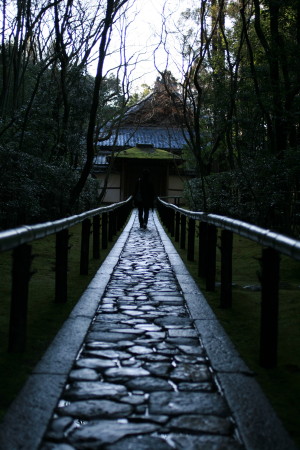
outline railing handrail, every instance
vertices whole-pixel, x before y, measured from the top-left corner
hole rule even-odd
[[[162,199],[175,198],[181,198],[179,199],[183,198],[182,196],[178,195],[169,195],[167,196],[162,196],[158,198]]]
[[[23,244],[31,242],[45,237],[71,227],[85,220],[85,219],[93,217],[100,214],[107,213],[116,209],[129,202],[133,197],[129,197],[127,200],[84,212],[83,213],[54,221],[50,221],[43,223],[32,225],[26,225],[0,232],[0,251],[6,251],[11,250]]]
[[[158,199],[163,205],[176,211],[184,215],[189,218],[207,223],[227,230],[256,242],[263,246],[266,246],[275,250],[292,258],[300,261],[300,241],[276,232],[236,219],[231,218],[224,216],[202,212],[189,211],[166,202],[159,198]]]

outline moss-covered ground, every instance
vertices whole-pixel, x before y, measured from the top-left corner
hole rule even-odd
[[[31,269],[34,273],[30,282],[28,309],[28,321],[26,345],[26,350],[22,353],[11,353],[7,352],[8,344],[8,338],[10,307],[11,277],[11,252],[0,253],[0,420],[35,366],[70,313],[114,243],[109,243],[109,249],[101,251],[100,260],[92,260],[92,247],[90,251],[89,275],[79,275],[79,261],[81,234],[81,224],[70,229],[68,277],[68,301],[62,305],[54,302],[55,281],[54,277],[55,255],[55,237],[51,236],[33,243],[32,252],[34,256]]]

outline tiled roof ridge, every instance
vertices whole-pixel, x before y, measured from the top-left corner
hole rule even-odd
[[[142,144],[145,143],[151,143],[155,148],[170,149],[181,149],[186,143],[182,128],[171,128],[162,127],[158,128],[148,127],[140,127],[138,128],[130,127],[119,128],[117,138],[113,133],[110,139],[98,143],[98,147],[108,147],[112,146],[121,147],[129,146],[133,147],[138,143]]]

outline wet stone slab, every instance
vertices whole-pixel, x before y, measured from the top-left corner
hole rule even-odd
[[[193,364],[197,363],[208,364],[208,361],[205,355],[201,356],[194,355],[178,354],[180,355],[175,355],[174,359],[176,363],[188,363]]]
[[[230,437],[224,436],[215,436],[200,434],[195,435],[186,433],[184,434],[171,434],[170,438],[175,448],[179,450],[191,449],[194,450],[243,450],[245,447],[235,439]]]
[[[140,359],[146,362],[164,362],[168,361],[171,362],[171,360],[169,356],[168,355],[164,355],[157,353],[153,353],[149,354],[146,354],[136,355],[136,359]]]
[[[118,332],[123,332],[123,329],[126,330],[126,319],[124,319],[123,323],[119,321],[111,321],[109,320],[109,316],[108,314],[105,321],[96,319],[92,325],[91,324],[90,330],[93,331],[101,332],[103,331],[107,332],[108,331],[115,332],[120,333]],[[115,328],[118,327],[117,331],[113,328]]]
[[[100,332],[94,331],[96,332],[90,331],[87,336],[87,340],[91,340],[94,341],[96,340],[117,343],[123,340],[128,340],[126,339],[134,340],[136,336],[134,333],[130,334],[129,333],[115,332]]]
[[[99,380],[100,375],[99,374],[96,370],[85,368],[84,369],[72,370],[69,376],[69,379],[72,381],[86,380],[87,381],[94,381]]]
[[[168,305],[166,306],[162,304],[159,304],[158,307],[159,311],[165,314],[160,317],[166,317],[164,316],[168,315],[168,317],[184,317],[186,314],[186,310],[184,306]]]
[[[196,330],[192,329],[187,329],[189,328],[183,329],[179,328],[181,329],[175,328],[177,329],[169,329],[168,332],[168,337],[172,338],[176,337],[191,338],[198,338],[198,334]]]
[[[114,349],[127,349],[134,345],[135,344],[131,341],[124,340],[117,343],[108,342],[104,342],[99,340],[93,340],[91,341],[87,339],[85,346],[85,348],[90,349],[109,349],[107,350]]]
[[[166,336],[166,332],[162,332],[164,331],[160,332],[146,332],[145,337],[153,339],[159,342],[160,341],[162,341]]]
[[[76,449],[72,446],[71,445],[62,443],[63,444],[57,444],[49,442],[45,443],[42,445],[41,450],[74,450]]]
[[[146,401],[146,396],[143,394],[130,394],[132,395],[128,395],[121,398],[120,401],[126,403],[133,405],[139,405],[144,404],[147,400]]]
[[[101,350],[88,350],[84,351],[83,355],[86,356],[92,356],[100,358],[113,359],[119,359],[123,360],[124,359],[129,359],[132,355],[129,353],[124,351],[118,350],[105,349]]]
[[[192,320],[190,318],[186,317],[170,316],[168,315],[154,320],[154,323],[158,325],[167,329],[175,329],[177,328],[182,329],[186,327],[186,328],[190,328],[192,324]]]
[[[180,345],[178,346],[179,350],[186,354],[191,355],[205,355],[205,352],[203,348],[198,344],[196,345]]]
[[[47,433],[47,437],[48,439],[52,439],[56,441],[64,439],[65,431],[72,425],[73,421],[74,420],[70,417],[59,417],[57,418],[52,420],[52,422],[51,422]]]
[[[171,371],[170,376],[172,380],[184,381],[199,382],[208,381],[212,380],[212,375],[208,368],[204,365],[197,364],[193,364],[179,363],[179,365]]]
[[[173,391],[173,387],[167,380],[156,377],[150,376],[143,378],[135,378],[131,380],[126,382],[126,386],[129,390],[133,391],[137,390],[143,392],[147,392],[147,393],[151,392],[160,391]]]
[[[105,373],[106,377],[115,379],[116,380],[123,380],[128,378],[129,377],[135,377],[148,376],[150,373],[146,370],[140,367],[134,368],[122,367],[124,368],[114,368],[106,370]]]
[[[92,421],[75,430],[70,436],[70,442],[76,445],[77,444],[82,446],[79,448],[98,448],[91,446],[95,445],[99,446],[106,444],[111,444],[128,435],[139,435],[146,434],[157,431],[159,427],[157,425],[149,423],[122,423],[110,420],[100,420],[98,421]],[[86,447],[81,444],[86,443]]]
[[[145,436],[137,436],[135,437],[130,437],[122,439],[116,443],[106,447],[106,450],[138,450],[136,449],[143,450],[171,450],[175,448],[169,445],[165,439],[159,437]]]
[[[197,346],[198,342],[198,338],[192,338],[179,336],[175,337],[171,337],[169,335],[165,341],[174,345],[184,345],[193,346]]]
[[[95,322],[105,322],[112,323],[114,322],[119,323],[122,319],[126,319],[127,318],[126,315],[120,313],[116,313],[112,314],[109,315],[105,313],[103,315],[102,310],[100,306],[99,311],[101,313],[97,314]]]
[[[116,418],[128,417],[132,413],[133,409],[129,404],[121,403],[116,402],[111,400],[88,400],[82,401],[73,402],[66,406],[61,408],[57,409],[57,413],[62,416],[75,417],[75,418],[89,420],[97,418]]]
[[[76,368],[87,368],[92,369],[99,370],[107,368],[114,367],[117,365],[117,362],[115,361],[103,358],[98,357],[100,358],[93,357],[95,358],[83,358],[79,359],[76,363]]]
[[[127,310],[123,310],[126,315],[132,317],[138,317],[145,316],[145,315],[144,311],[136,310],[131,310],[125,309]]]
[[[122,333],[133,334],[135,334],[137,336],[143,336],[145,333],[145,331],[140,329],[137,329],[134,327],[129,328],[125,327],[127,328],[122,328]],[[109,331],[114,332],[118,332],[118,330],[117,328],[113,328]]]
[[[154,350],[150,347],[152,346],[147,347],[149,346],[137,345],[135,345],[130,348],[130,352],[135,355],[142,355],[149,354],[153,353]]]
[[[156,362],[147,362],[142,366],[147,370],[153,375],[160,377],[167,377],[173,369],[173,365],[170,361],[170,363],[166,363],[160,362],[162,363]]]
[[[70,372],[66,385],[39,450],[190,450],[234,450],[243,448],[236,438],[237,434],[234,420],[216,382],[208,359],[188,311],[151,215],[148,230],[140,230],[137,217],[131,230],[87,334],[86,338]]]
[[[178,382],[178,379],[176,382],[177,389],[178,391],[203,392],[216,392],[216,386],[214,382],[213,381],[209,382],[201,382],[197,383],[191,382]]]
[[[171,430],[189,432],[201,432],[209,434],[226,435],[230,435],[233,430],[233,424],[229,419],[215,416],[211,415],[195,415],[190,414],[186,415],[181,415],[177,417],[173,418],[168,422],[168,426]]]
[[[150,394],[149,405],[149,411],[154,414],[157,413],[170,415],[187,414],[193,414],[197,413],[202,414],[214,414],[218,416],[225,416],[229,414],[228,408],[223,398],[218,393],[188,392],[154,392]]]
[[[141,329],[145,331],[150,331],[154,332],[157,331],[161,331],[162,329],[161,327],[151,323],[143,323],[141,324],[137,324],[136,323],[135,328]]]
[[[101,382],[75,382],[70,385],[70,388],[65,391],[64,396],[65,399],[73,400],[82,399],[105,398],[119,398],[127,393],[127,389],[122,385],[117,384],[113,383]]]

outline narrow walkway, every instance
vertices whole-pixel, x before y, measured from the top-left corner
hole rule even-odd
[[[218,390],[211,368],[185,305],[183,296],[152,218],[147,231],[140,230],[136,220],[101,302],[74,367],[70,374],[69,383],[56,410],[58,418],[54,419],[46,436],[47,441],[68,442],[73,448],[106,449],[148,449],[197,448],[202,443],[221,443],[226,450],[242,448],[238,440],[234,422],[224,398]],[[42,450],[53,449],[53,445],[45,443]]]
[[[140,230],[135,211],[127,238],[103,294],[76,359],[68,375],[67,383],[61,389],[60,398],[42,440],[39,450],[63,450],[86,449],[122,450],[221,449],[231,450],[240,449],[293,449],[293,445],[254,381],[253,375],[236,353],[195,284],[189,276],[183,264],[162,229],[155,214],[150,216],[148,230]]]

